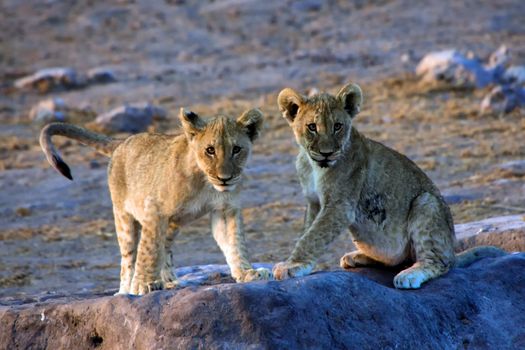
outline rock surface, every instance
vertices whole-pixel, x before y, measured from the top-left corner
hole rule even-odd
[[[54,90],[62,90],[82,87],[86,85],[86,80],[84,76],[78,73],[75,69],[67,67],[56,67],[50,68],[42,69],[29,76],[23,77],[15,81],[15,86],[19,89],[33,89],[38,91],[41,93],[45,93]]]
[[[118,107],[106,113],[100,115],[95,119],[95,124],[107,132],[132,132],[132,133],[145,131],[150,124],[156,119],[166,119],[167,113],[163,108],[147,103],[139,103]]]
[[[493,87],[489,93],[482,100],[480,107],[481,113],[486,113],[491,112],[497,114],[508,113],[517,108],[525,106],[525,88],[515,84],[513,85],[500,85]]]
[[[511,215],[509,216],[496,217],[474,222],[455,225],[456,236],[458,241],[458,250],[461,251],[475,246],[484,245],[494,245],[510,252],[525,251],[525,216],[521,215]]]
[[[43,124],[56,121],[61,122],[76,122],[90,119],[95,116],[95,112],[88,106],[82,107],[82,108],[73,106],[67,103],[62,98],[54,97],[39,102],[31,108],[29,115],[29,119],[36,124]]]
[[[504,64],[507,62],[508,50],[503,46],[491,55],[488,65],[484,65],[480,60],[475,57],[472,58],[465,56],[456,50],[447,50],[430,53],[424,56],[416,68],[416,74],[421,77],[422,81],[429,83],[434,82],[443,82],[456,87],[462,87],[481,88],[501,80],[505,69]]]
[[[483,349],[517,349],[525,347],[525,329],[519,325],[525,324],[525,303],[523,297],[525,286],[525,254],[521,253],[493,259],[484,259],[467,268],[452,270],[447,276],[431,282],[418,291],[402,291],[392,288],[391,279],[395,272],[370,269],[357,269],[355,274],[341,271],[316,273],[310,276],[279,282],[275,281],[193,287],[180,290],[155,292],[143,297],[113,296],[82,300],[78,297],[51,299],[37,303],[0,307],[0,348],[79,349],[121,349],[200,348],[257,349],[276,348],[421,349],[425,348],[446,349],[468,348]]]

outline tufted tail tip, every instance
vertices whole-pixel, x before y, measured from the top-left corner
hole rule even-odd
[[[55,155],[54,154],[52,158],[53,162],[53,167],[65,177],[72,181],[73,181],[73,179],[70,168],[69,167],[61,158]]]

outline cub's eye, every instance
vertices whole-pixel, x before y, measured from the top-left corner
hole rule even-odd
[[[338,131],[341,130],[342,126],[342,123],[335,123],[334,126],[334,131]]]
[[[241,151],[241,147],[238,146],[234,146],[232,152],[233,154],[237,154]]]
[[[315,132],[317,128],[316,129],[316,124],[314,123],[310,123],[312,124],[308,124],[307,126],[310,131]]]
[[[214,155],[215,153],[215,148],[211,146],[210,146],[206,148],[206,153],[210,155]]]

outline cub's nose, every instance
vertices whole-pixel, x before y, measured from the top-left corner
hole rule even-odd
[[[233,176],[225,177],[217,176],[217,179],[222,182],[225,183],[233,178]]]
[[[326,158],[327,158],[333,154],[334,153],[333,151],[325,152],[320,151],[319,153]]]

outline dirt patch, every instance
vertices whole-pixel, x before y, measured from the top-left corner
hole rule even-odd
[[[416,4],[407,0],[336,2],[296,1],[270,2],[247,1],[209,2],[44,2],[30,5],[19,1],[5,1],[0,8],[5,15],[0,27],[0,297],[20,297],[47,291],[99,293],[118,286],[119,254],[112,221],[111,205],[106,184],[106,159],[87,148],[67,140],[55,138],[60,151],[71,166],[76,181],[70,183],[51,170],[37,144],[39,127],[29,123],[28,111],[41,99],[58,96],[72,106],[90,106],[95,113],[102,113],[125,103],[150,101],[168,110],[168,120],[155,123],[151,130],[171,133],[178,132],[177,111],[184,105],[203,115],[222,114],[237,115],[247,108],[260,107],[266,116],[265,132],[256,145],[246,178],[243,200],[247,236],[253,261],[275,262],[288,257],[301,230],[305,204],[293,165],[297,149],[292,133],[276,107],[276,97],[281,88],[290,86],[306,92],[314,88],[335,92],[345,81],[359,82],[365,93],[364,107],[354,125],[366,135],[407,155],[424,169],[453,202],[452,209],[457,223],[499,215],[523,213],[525,192],[522,174],[500,169],[496,165],[525,158],[525,121],[523,109],[504,116],[479,114],[479,103],[487,91],[421,85],[412,73],[418,59],[431,50],[454,47],[486,56],[503,42],[511,48],[513,64],[524,64],[525,54],[523,27],[525,8],[523,1],[475,1]],[[99,66],[113,69],[118,82],[44,94],[14,89],[13,81],[42,67],[67,66],[83,71]],[[207,217],[183,229],[173,248],[176,266],[225,262],[211,235]],[[318,263],[321,269],[335,269],[340,256],[353,247],[347,235],[340,236]]]

